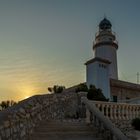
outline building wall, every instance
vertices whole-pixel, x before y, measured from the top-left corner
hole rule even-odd
[[[109,66],[109,74],[110,78],[117,79],[118,79],[118,75],[117,60],[117,55],[116,48],[110,45],[106,45],[102,46],[96,47],[96,49],[94,49],[94,54],[97,58],[98,57],[109,60],[111,63]]]
[[[97,84],[96,80],[97,82],[97,62],[93,63],[91,63],[87,65],[86,66],[87,71],[86,69],[86,76],[87,74],[86,78],[87,84],[88,86],[92,85],[96,85],[94,84],[98,85]]]
[[[87,79],[87,84],[88,86],[93,85],[97,86],[95,87],[98,88],[102,89],[102,91],[105,97],[109,99],[110,99],[110,89],[109,82],[108,71],[109,67],[108,69],[108,64],[101,62],[96,61],[96,62],[88,64],[87,63],[87,68],[86,73],[87,71],[87,77],[86,75]]]
[[[111,96],[117,96],[118,101],[120,100],[124,100],[129,99],[136,98],[140,97],[140,85],[138,84],[131,83],[124,81],[117,80],[111,79],[110,82],[110,90]]]

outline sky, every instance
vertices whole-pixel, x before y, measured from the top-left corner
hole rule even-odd
[[[87,60],[93,58],[93,54],[92,47],[96,32],[98,32],[98,28],[99,22],[104,18],[104,14],[112,23],[112,30],[116,32],[117,39],[119,43],[119,48],[117,52],[118,58],[119,79],[131,82],[137,82],[136,72],[140,72],[140,31],[140,0],[0,0],[0,101],[5,100],[13,100],[18,101],[33,95],[48,93],[47,88],[54,85],[62,85],[69,87],[86,81],[86,68],[84,64]]]

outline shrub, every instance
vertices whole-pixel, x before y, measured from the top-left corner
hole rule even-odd
[[[103,94],[101,89],[97,89],[95,86],[91,85],[90,86],[90,87],[88,91],[87,98],[90,100],[105,101],[108,101],[108,98],[107,100]]]
[[[48,87],[48,91],[56,93],[62,93],[65,88],[66,87],[62,86],[55,85],[52,87]]]
[[[54,86],[54,93],[62,93],[65,88],[64,86],[60,86],[56,85],[58,86]]]
[[[88,90],[88,88],[86,84],[82,83],[80,84],[79,84],[75,91],[77,92],[84,91],[82,92],[87,92]]]
[[[0,104],[2,110],[12,106],[18,103],[14,102],[16,101],[10,100],[6,100],[8,101],[2,101]]]
[[[75,91],[78,92],[82,91],[85,92],[89,92],[87,94],[87,98],[90,100],[104,101],[108,101],[108,98],[107,100],[103,94],[101,89],[97,89],[94,85],[90,85],[89,90],[86,84],[84,83],[81,84],[79,84]]]
[[[135,129],[140,131],[140,118],[136,118],[134,119],[133,119],[131,124],[134,128]]]

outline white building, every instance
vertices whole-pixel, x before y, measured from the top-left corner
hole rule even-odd
[[[111,99],[110,88],[110,79],[118,79],[117,59],[117,52],[118,46],[115,35],[112,31],[111,26],[112,28],[112,26],[109,20],[105,18],[100,22],[99,26],[99,30],[96,34],[95,36],[95,40],[93,46],[94,58],[86,62],[86,81],[88,86],[90,85],[94,85],[98,88],[102,89],[102,91],[105,97]]]

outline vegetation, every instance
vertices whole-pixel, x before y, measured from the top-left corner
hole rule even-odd
[[[81,91],[86,92],[88,92],[88,88],[86,84],[84,83],[80,83],[82,84],[79,84],[75,91],[76,91],[76,93]]]
[[[78,92],[82,91],[85,92],[89,92],[87,94],[87,98],[90,100],[104,101],[108,101],[108,98],[107,100],[103,94],[101,89],[97,89],[94,85],[90,85],[89,90],[86,84],[84,82],[83,84],[79,84],[75,91]]]
[[[91,85],[90,86],[90,87],[88,91],[87,98],[90,100],[105,101],[108,101],[108,99],[106,99],[106,98],[103,94],[101,89],[98,88],[98,90],[95,86]]]
[[[108,101],[108,98],[107,100],[103,94],[101,89],[94,87],[96,86],[90,85],[89,90],[86,84],[84,83],[80,83],[82,84],[79,84],[75,90],[76,93],[79,92],[83,91],[81,92],[87,92],[87,98],[90,100],[104,101]],[[64,86],[55,85],[52,87],[48,87],[48,91],[52,93],[62,93],[65,88]]]
[[[134,128],[135,130],[139,130],[140,132],[140,118],[136,118],[132,120],[131,124]]]
[[[48,91],[52,93],[62,93],[65,88],[65,86],[54,85],[53,87],[48,87]]]
[[[0,104],[1,109],[3,110],[7,108],[16,104],[17,104],[15,101],[11,100],[10,101],[8,100],[6,101],[2,101]]]

